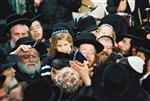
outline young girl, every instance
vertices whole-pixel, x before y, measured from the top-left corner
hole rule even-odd
[[[53,59],[56,54],[56,53],[61,52],[61,53],[65,53],[71,56],[72,52],[73,53],[75,49],[73,46],[73,40],[71,34],[67,31],[69,30],[60,30],[53,32],[50,40],[50,45],[48,53],[48,55],[45,60],[44,65],[41,69],[41,76],[49,80],[51,67],[50,68],[51,64],[51,63]]]

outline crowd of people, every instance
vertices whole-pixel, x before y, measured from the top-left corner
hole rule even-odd
[[[22,0],[25,3],[23,7],[27,9],[20,8],[20,10],[10,9],[17,7],[13,5],[11,0],[0,0],[0,8],[6,6],[6,9],[0,9],[0,84],[0,101],[150,101],[150,21],[149,17],[150,9],[150,0],[106,0],[107,5],[104,11],[105,15],[101,18],[97,18],[89,14],[98,7],[90,0]],[[72,12],[83,13],[78,19],[73,17]],[[19,4],[22,1],[17,0]],[[134,6],[131,6],[131,1]]]

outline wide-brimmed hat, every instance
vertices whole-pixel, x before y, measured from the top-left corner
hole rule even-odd
[[[27,12],[23,14],[23,17],[30,19],[31,21],[32,22],[36,20],[37,20],[41,23],[44,23],[45,22],[44,18],[43,20],[44,14],[40,13],[39,14],[35,14],[31,12]]]
[[[139,85],[139,83],[129,71],[128,68],[128,66],[123,64],[117,63],[113,63],[111,64],[106,64],[101,66],[94,74],[92,80],[92,88],[95,95],[100,98],[105,100],[112,101],[134,101],[136,97],[139,90],[140,83]]]
[[[133,47],[139,51],[141,51],[145,53],[150,56],[150,49],[149,44],[150,46],[150,40],[149,39],[141,38],[138,43],[139,44],[135,44]]]
[[[128,30],[128,23],[127,22],[123,17],[116,14],[110,14],[101,19],[101,22],[99,26],[103,24],[108,24],[112,25],[116,34],[116,36],[120,34],[121,33],[126,33]]]
[[[104,48],[102,44],[97,41],[96,42],[96,38],[92,33],[88,32],[81,32],[83,33],[78,33],[80,34],[76,36],[76,39],[74,43],[76,47],[78,47],[82,44],[86,44],[85,43],[94,45],[95,49],[96,49],[97,53],[101,52],[103,49]]]
[[[7,22],[6,27],[5,25],[4,31],[7,32],[9,31],[11,27],[17,24],[24,24],[28,26],[29,28],[31,26],[31,22],[30,19],[26,18],[21,15],[17,14],[13,14],[11,15],[6,18]]]
[[[56,52],[55,56],[53,57],[51,65],[52,65],[52,67],[58,70],[62,69],[63,68],[69,66],[69,59],[70,61],[72,57],[69,55],[70,54],[60,52]]]
[[[94,17],[92,16],[85,16],[87,17],[82,17],[78,20],[77,27],[77,31],[80,32],[86,31],[90,31],[94,30],[98,28],[98,24],[97,26],[96,21]]]
[[[0,50],[0,73],[1,73],[7,69],[13,66],[18,62],[19,62],[20,58],[19,56],[14,54],[6,55],[3,49],[1,47]]]
[[[20,38],[19,41],[18,39],[15,45],[15,46],[16,47],[11,50],[13,51],[19,47],[19,46],[23,44],[27,45],[31,45],[33,49],[34,47],[37,51],[38,49],[39,54],[40,52],[40,57],[45,56],[47,54],[46,45],[40,41],[36,41],[32,39],[33,38],[29,36],[27,37]]]
[[[44,80],[38,80],[33,82],[27,86],[24,92],[23,101],[59,101],[62,95],[62,91],[59,87],[51,85],[48,81]]]
[[[138,34],[138,29],[133,27],[129,27],[127,32],[118,34],[117,38],[117,42],[121,40],[125,37],[127,37],[133,39],[133,41],[137,41],[141,39],[137,36]]]

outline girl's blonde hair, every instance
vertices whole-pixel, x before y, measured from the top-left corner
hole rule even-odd
[[[58,40],[66,39],[71,45],[72,50],[73,48],[73,39],[70,33],[68,32],[59,32],[61,33],[57,33],[53,35],[52,36],[50,39],[50,44],[49,53],[48,51],[49,56],[54,56],[56,53],[56,45]]]
[[[112,37],[115,43],[116,40],[116,36],[113,26],[112,26],[109,24],[102,24],[99,28],[100,31],[103,27],[108,27],[112,28],[113,31],[112,36]]]

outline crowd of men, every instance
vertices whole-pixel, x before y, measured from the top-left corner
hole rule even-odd
[[[19,8],[15,9],[16,5],[13,4],[14,2],[10,0],[1,0],[0,3],[0,75],[0,101],[150,101],[150,22],[149,16],[150,10],[150,0],[106,0],[107,6],[104,8],[104,5],[95,5],[92,0],[22,0],[24,1],[14,0],[17,1],[24,5],[23,8]],[[103,6],[104,12],[97,12],[105,15],[100,18],[91,15],[90,13],[97,9],[99,6]],[[77,17],[81,14],[80,18],[75,18],[72,13],[74,12],[78,13]]]

